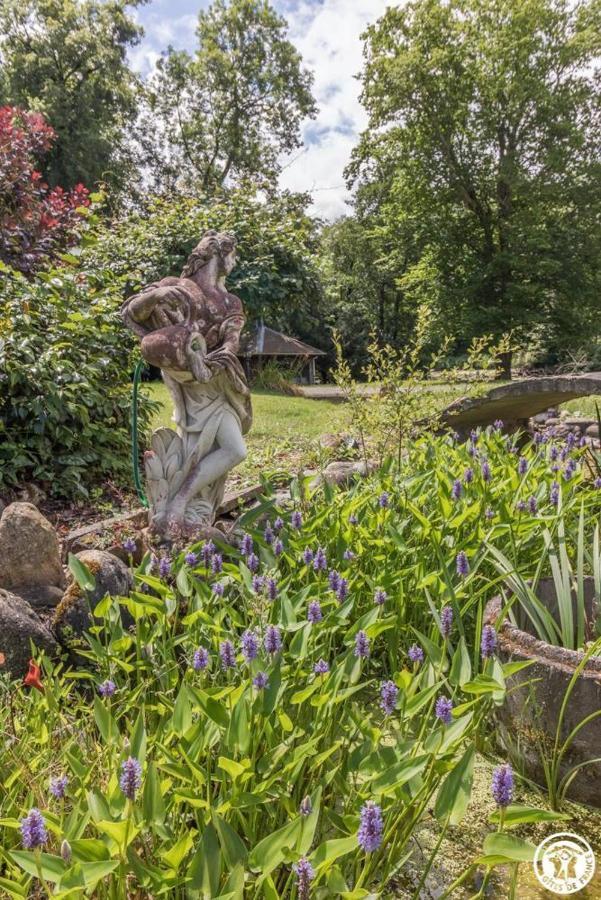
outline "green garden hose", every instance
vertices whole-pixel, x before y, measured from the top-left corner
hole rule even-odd
[[[139,461],[138,428],[138,390],[142,372],[146,365],[145,361],[141,359],[137,364],[134,371],[132,395],[131,426],[131,443],[132,465],[135,488],[140,501],[143,506],[148,508],[149,504],[143,489],[140,472]]]

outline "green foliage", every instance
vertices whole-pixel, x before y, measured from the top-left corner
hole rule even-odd
[[[109,3],[98,0],[0,0],[0,68],[4,76],[0,80],[0,104],[9,103],[42,112],[57,133],[57,140],[47,161],[45,171],[50,184],[72,187],[81,181],[90,188],[100,180],[115,188],[121,188],[131,171],[131,152],[125,129],[136,114],[136,79],[126,63],[126,50],[140,40],[141,30],[131,17],[128,10],[139,5],[139,1],[113,0]]]
[[[85,492],[104,478],[127,479],[130,471],[129,423],[130,425],[132,345],[118,317],[121,284],[110,268],[81,266],[76,256],[69,255],[63,268],[39,272],[33,282],[4,267],[1,271],[3,306],[0,317],[0,491],[30,480],[43,485],[53,495],[70,496]],[[143,428],[151,411],[146,401],[141,404]]]
[[[400,234],[399,245],[412,251],[396,263],[394,274],[405,298],[409,289],[417,301],[428,300],[445,328],[450,322],[461,347],[476,333],[515,331],[516,337],[533,339],[553,353],[582,342],[582,334],[597,333],[595,319],[599,289],[599,231],[594,222],[600,199],[597,147],[599,139],[598,84],[595,68],[601,33],[598,3],[586,2],[573,6],[561,0],[491,0],[449,4],[438,0],[417,0],[391,9],[367,31],[362,99],[371,118],[349,169],[351,178],[360,178],[359,209],[377,207],[382,246]]]
[[[98,242],[87,255],[90,263],[110,268],[124,279],[126,293],[133,293],[146,284],[170,274],[179,275],[188,255],[208,228],[234,232],[238,242],[238,263],[228,280],[228,287],[242,298],[250,322],[263,318],[271,326],[323,344],[325,337],[322,331],[321,287],[313,256],[316,244],[315,223],[305,213],[307,197],[284,193],[265,202],[252,191],[240,189],[219,196],[150,198],[146,209],[121,218],[100,234]]]
[[[215,0],[207,9],[199,13],[197,32],[199,46],[194,56],[171,49],[158,63],[156,76],[151,80],[148,92],[149,108],[148,129],[142,128],[142,140],[150,151],[157,187],[187,185],[204,192],[249,180],[273,191],[283,156],[301,145],[300,126],[304,118],[316,114],[311,91],[312,75],[302,67],[300,54],[286,36],[287,22],[264,0]],[[165,125],[156,132],[156,118]]]

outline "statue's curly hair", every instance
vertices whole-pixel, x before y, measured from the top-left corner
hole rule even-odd
[[[221,232],[211,229],[205,233],[197,245],[189,256],[185,265],[182,271],[182,277],[189,277],[193,275],[200,269],[209,263],[214,256],[218,255],[222,258],[232,251],[236,246],[236,240],[235,235],[227,232]]]

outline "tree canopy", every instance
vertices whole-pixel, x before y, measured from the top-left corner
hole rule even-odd
[[[205,191],[250,179],[272,190],[281,166],[281,156],[301,145],[300,125],[303,118],[315,114],[315,106],[311,92],[312,75],[302,67],[300,54],[286,36],[287,22],[264,0],[215,0],[208,9],[200,11],[197,30],[198,48],[194,55],[171,49],[158,64],[158,70],[149,87],[148,96],[152,120],[158,118],[161,126],[153,141],[142,135],[154,167],[164,175],[170,175],[172,183],[185,182]]]
[[[379,209],[387,232],[411,230],[420,250],[413,267],[397,276],[412,283],[414,274],[431,279],[429,298],[439,320],[451,326],[460,340],[485,332],[497,335],[510,330],[520,339],[543,331],[549,347],[560,332],[564,345],[577,338],[598,309],[599,270],[595,260],[601,250],[598,217],[601,183],[599,167],[601,124],[598,113],[599,83],[595,61],[601,42],[601,10],[597,2],[568,3],[563,0],[417,0],[391,9],[366,32],[362,99],[370,118],[348,172],[352,181],[379,186]]]
[[[138,81],[127,64],[127,49],[139,41],[142,31],[129,14],[142,0],[0,0],[0,103],[17,105],[27,110],[42,112],[56,133],[56,140],[45,163],[45,174],[50,185],[60,185],[69,188],[80,182],[90,187],[101,180],[113,188],[123,188],[131,174],[132,161],[127,129],[136,114]]]

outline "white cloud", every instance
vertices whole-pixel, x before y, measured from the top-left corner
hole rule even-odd
[[[388,0],[325,0],[318,6],[308,0],[304,0],[293,10],[287,10],[291,39],[301,52],[304,62],[315,74],[314,92],[319,108],[318,118],[306,124],[304,131],[305,151],[283,171],[280,184],[291,189],[309,191],[313,196],[313,212],[331,220],[349,210],[346,204],[348,196],[343,173],[359,133],[366,125],[366,114],[359,102],[360,85],[355,76],[361,71],[363,59],[361,35],[366,26],[384,13]]]
[[[303,130],[305,145],[302,153],[292,153],[280,178],[282,187],[312,193],[313,213],[331,220],[349,211],[346,202],[348,196],[343,173],[359,134],[366,124],[366,114],[359,102],[360,85],[355,76],[361,71],[363,59],[361,35],[366,26],[381,16],[386,8],[387,0],[271,0],[288,21],[290,38],[302,55],[304,64],[315,74],[314,93],[319,109],[318,118],[307,122]],[[163,50],[170,44],[177,48],[194,49],[198,8],[208,5],[208,0],[154,0],[150,5],[139,7],[136,13],[145,30],[145,37],[142,43],[130,53],[131,64],[144,76],[149,75]]]

